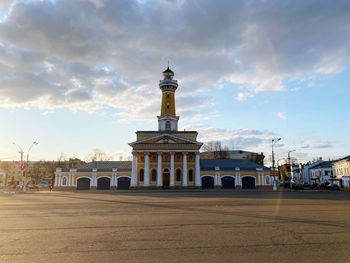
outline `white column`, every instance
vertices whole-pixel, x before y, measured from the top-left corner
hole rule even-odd
[[[160,186],[158,187],[162,186],[162,152],[158,152],[158,162],[157,177],[157,186]]]
[[[170,152],[171,159],[170,174],[170,185],[168,186],[173,187],[174,187],[174,156],[175,152]]]
[[[222,185],[221,175],[220,172],[218,172],[217,177],[217,185],[221,187]]]
[[[195,169],[195,186],[199,187],[201,186],[200,175],[200,157],[199,152],[196,152]]]
[[[131,181],[130,185],[131,187],[135,187],[137,184],[137,159],[136,152],[132,152],[133,157],[132,164],[132,170]]]
[[[72,174],[70,171],[68,178],[67,179],[67,186],[71,186],[71,182]]]
[[[241,186],[240,170],[240,169],[241,168],[235,168],[235,186]]]
[[[187,152],[183,152],[183,182],[182,186],[186,187],[187,185],[187,180],[188,182],[187,177]]]
[[[265,180],[263,171],[261,171],[261,177],[262,185],[265,185],[266,181]]]
[[[55,175],[55,179],[54,186],[57,187],[58,185],[58,174],[56,171]]]
[[[58,177],[58,186],[61,186],[61,174],[59,174]]]
[[[258,173],[258,185],[261,185],[261,180],[259,168],[256,168],[256,169]]]
[[[145,153],[145,163],[144,178],[144,186],[149,186],[149,172],[150,168],[148,167],[150,167],[149,158],[149,152],[145,152],[144,155]]]

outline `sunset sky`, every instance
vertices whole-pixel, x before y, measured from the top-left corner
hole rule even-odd
[[[114,160],[129,157],[131,149],[128,144],[136,139],[136,130],[156,130],[160,107],[161,93],[158,84],[169,61],[179,85],[176,95],[177,113],[180,117],[179,129],[199,131],[199,141],[219,140],[232,149],[265,152],[267,165],[271,154],[271,139],[281,137],[281,141],[276,146],[276,160],[286,157],[288,150],[297,149],[291,154],[303,163],[316,157],[337,158],[350,154],[350,1],[216,1],[124,0],[0,0],[0,161],[19,160],[19,153],[14,141],[26,151],[33,141],[40,143],[31,150],[31,160],[55,160],[62,152],[68,157],[88,158],[95,148],[110,155]]]

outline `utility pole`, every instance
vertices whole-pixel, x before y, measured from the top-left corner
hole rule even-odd
[[[291,162],[290,153],[296,151],[295,148],[294,150],[288,151],[288,162],[290,169],[290,176],[291,174],[289,181],[290,179],[290,188],[292,188],[293,175]]]
[[[271,140],[272,144],[271,143],[272,147],[272,175],[273,177],[271,178],[275,178],[275,165],[274,150],[274,144],[276,144],[279,140],[280,142],[281,138],[276,139],[278,140],[273,139]],[[277,181],[273,179],[274,190],[276,189],[277,191],[277,182],[274,181]]]

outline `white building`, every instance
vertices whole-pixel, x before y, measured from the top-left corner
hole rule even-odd
[[[342,188],[343,187],[349,188],[350,186],[350,156],[346,156],[348,157],[342,158],[334,162],[332,167],[333,173],[337,181],[338,180],[340,183]]]

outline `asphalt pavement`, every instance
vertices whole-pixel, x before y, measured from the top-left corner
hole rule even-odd
[[[0,193],[0,262],[185,262],[350,262],[350,192],[336,191],[313,192],[228,191],[182,191],[66,192]]]

